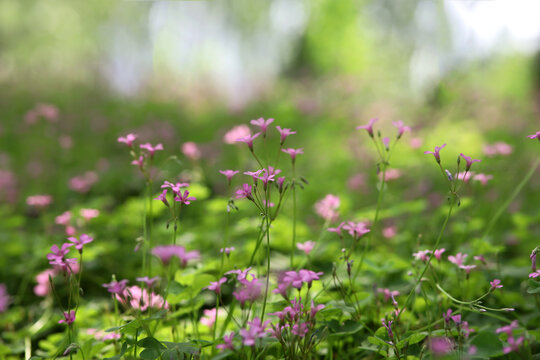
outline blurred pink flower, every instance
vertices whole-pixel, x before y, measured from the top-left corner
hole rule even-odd
[[[358,126],[356,128],[357,130],[364,129],[368,132],[369,136],[373,138],[374,134],[373,133],[373,127],[374,123],[378,121],[377,117],[372,119],[370,119],[368,125]]]
[[[437,146],[435,147],[434,151],[424,151],[424,154],[433,154],[437,162],[440,163],[440,150],[441,150],[447,145],[445,144],[444,144],[440,146],[441,147]]]
[[[494,290],[498,288],[502,288],[504,286],[501,284],[501,280],[497,279],[494,279],[494,280],[490,282],[491,288],[493,290]]]
[[[487,156],[504,155],[508,155],[512,153],[514,148],[510,145],[506,143],[502,142],[497,142],[491,145],[485,145],[483,149],[484,154]]]
[[[282,149],[282,151],[290,155],[291,158],[294,163],[297,155],[299,154],[303,154],[303,148],[296,149],[290,148],[286,148],[288,149]]]
[[[71,218],[71,212],[69,211],[67,211],[59,215],[55,218],[55,223],[61,225],[67,226],[68,225]]]
[[[280,144],[283,145],[287,137],[290,135],[296,134],[296,132],[288,128],[283,128],[283,130],[280,126],[276,126],[276,128],[280,134]]]
[[[218,349],[223,350],[227,349],[232,350],[234,350],[234,346],[232,342],[233,338],[234,338],[235,332],[231,332],[223,337],[224,342],[223,344],[219,344],[215,347]]]
[[[270,124],[274,122],[274,119],[272,118],[265,120],[262,117],[256,120],[251,120],[250,123],[255,126],[258,126],[262,134],[266,135],[267,129]]]
[[[224,316],[226,313],[224,309],[220,308],[217,311],[215,307],[211,309],[206,309],[203,311],[203,315],[200,320],[201,324],[210,328],[212,328],[215,322],[217,313],[217,317],[222,316]]]
[[[80,211],[80,215],[87,221],[88,221],[99,216],[100,213],[99,210],[95,209],[86,208],[82,208]]]
[[[431,338],[429,341],[429,346],[432,353],[437,356],[441,356],[449,354],[453,349],[454,348],[454,344],[452,340],[448,338],[444,337],[441,337],[437,338]]]
[[[315,246],[315,242],[311,241],[307,241],[303,243],[297,243],[296,245],[299,250],[304,251],[304,252],[307,256],[312,251]]]
[[[391,238],[395,237],[397,233],[396,228],[395,226],[389,226],[384,228],[383,227],[382,233],[385,238]]]
[[[336,221],[339,215],[337,211],[340,205],[340,201],[339,197],[331,194],[328,194],[322,199],[317,202],[314,207],[317,214],[324,219],[328,221]]]
[[[0,313],[2,313],[6,311],[11,300],[11,299],[7,291],[7,288],[5,284],[0,284]]]
[[[535,138],[540,141],[540,131],[539,131],[534,134],[526,136],[531,139],[535,139]]]
[[[210,285],[205,288],[211,291],[213,291],[217,294],[219,294],[221,290],[221,285],[225,283],[227,280],[227,278],[226,277],[222,277],[222,278],[215,282],[210,282]]]
[[[402,174],[400,170],[396,169],[387,169],[385,173],[385,181],[389,181],[394,180],[400,178]],[[381,172],[378,173],[379,180],[382,180],[383,173]]]
[[[69,180],[69,187],[70,189],[80,193],[87,193],[91,188],[93,184],[97,182],[99,178],[96,172],[90,171],[82,175],[76,176]]]
[[[51,286],[49,280],[49,275],[52,279],[57,274],[55,270],[53,269],[46,269],[37,275],[36,278],[37,285],[34,287],[34,291],[35,295],[43,297],[47,295],[52,291]]]
[[[162,308],[169,309],[169,304],[165,301],[161,295],[150,292],[150,293],[145,289],[143,289],[138,286],[131,286],[125,288],[121,294],[116,294],[117,300],[124,304],[129,306],[134,309],[137,309],[143,312],[150,308],[154,308],[158,309]]]
[[[185,156],[189,159],[194,160],[194,161],[200,159],[201,155],[201,152],[198,147],[196,143],[192,142],[187,142],[182,145],[182,151]]]
[[[415,137],[416,138],[412,138],[409,143],[411,147],[411,148],[416,149],[420,148],[423,144],[423,140],[421,138]]]
[[[241,125],[234,127],[225,134],[223,138],[224,142],[228,144],[232,144],[236,143],[237,139],[244,138],[245,138],[251,135],[250,128],[246,125]]]
[[[230,182],[233,176],[239,173],[239,171],[229,170],[219,170],[219,172],[225,176],[226,176],[227,180]]]
[[[26,198],[26,204],[30,206],[36,208],[44,208],[48,206],[52,203],[52,196],[48,195],[34,195]]]
[[[59,142],[60,146],[64,149],[68,149],[72,148],[73,144],[73,140],[72,140],[71,136],[65,135],[63,135],[59,137]]]
[[[398,128],[398,133],[397,138],[400,139],[404,133],[405,132],[410,132],[411,130],[412,129],[408,126],[404,126],[403,123],[403,121],[399,120],[401,121],[393,122],[393,125]]]
[[[459,266],[463,265],[465,261],[468,256],[468,254],[459,253],[454,256],[453,255],[449,256],[448,255],[448,260],[452,263],[458,266]]]
[[[489,180],[493,179],[493,175],[489,175],[481,173],[473,176],[473,180],[478,181],[484,186],[486,186]]]
[[[236,139],[236,142],[241,142],[246,143],[251,152],[252,150],[253,152],[253,141],[262,133],[258,132],[253,135],[249,135],[241,138]]]
[[[68,312],[63,312],[64,319],[59,320],[58,323],[60,324],[64,323],[67,325],[71,325],[75,320],[75,312],[76,311],[72,310]]]
[[[472,157],[467,156],[462,153],[460,153],[460,156],[464,158],[466,162],[466,171],[469,171],[470,168],[474,162],[481,162],[481,160],[477,159],[472,159]]]
[[[116,140],[121,143],[125,143],[128,147],[132,147],[133,143],[137,137],[138,136],[132,133],[128,133],[125,137],[120,137]]]
[[[154,146],[153,147],[150,143],[147,143],[139,145],[140,148],[143,149],[147,150],[150,156],[150,158],[153,158],[155,154],[156,151],[161,151],[164,149],[162,144],[160,143]]]

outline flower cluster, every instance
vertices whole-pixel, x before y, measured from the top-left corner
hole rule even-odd
[[[184,268],[186,267],[188,262],[192,260],[198,260],[200,257],[200,253],[196,250],[188,252],[183,246],[175,245],[160,245],[155,247],[151,251],[151,253],[160,259],[165,266],[169,264],[172,258],[175,257],[179,259],[181,267]]]

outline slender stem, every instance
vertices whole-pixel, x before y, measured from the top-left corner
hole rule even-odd
[[[263,322],[264,318],[267,300],[269,287],[270,267],[270,240],[269,236],[270,220],[270,214],[269,210],[270,208],[269,204],[270,198],[270,187],[268,187],[266,194],[266,212],[265,217],[267,229],[266,230],[266,237],[267,255],[266,253],[267,261],[267,267],[266,284],[264,298],[263,305],[261,313],[261,323]]]
[[[292,185],[293,205],[293,219],[292,244],[292,248],[290,256],[290,268],[293,269],[294,259],[294,255],[296,248],[296,210],[297,206],[296,199],[296,177],[295,162],[293,159],[292,163],[293,177],[292,181],[293,181]]]
[[[529,171],[522,180],[517,186],[510,196],[503,204],[498,210],[496,214],[492,218],[488,224],[483,234],[482,238],[485,238],[491,230],[499,218],[504,212],[521,191],[526,184],[534,174],[540,164],[540,158],[538,158]]]
[[[408,295],[402,309],[398,314],[396,320],[397,321],[403,312],[407,307],[411,298],[414,293],[416,288],[429,267],[433,256],[430,256],[423,269],[421,273],[415,282],[415,283]],[[453,209],[456,200],[455,196],[452,196],[450,205],[448,213],[439,234],[435,245],[433,251],[432,249],[432,254],[437,250],[441,239],[445,230]]]

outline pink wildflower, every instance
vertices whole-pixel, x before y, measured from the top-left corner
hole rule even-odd
[[[377,292],[383,295],[385,301],[387,302],[393,296],[399,296],[400,294],[400,292],[396,290],[392,291],[387,288],[379,288],[378,287]]]
[[[315,242],[311,241],[307,241],[303,243],[297,243],[296,245],[299,250],[304,251],[304,252],[307,256],[313,249],[315,245]]]
[[[242,142],[246,143],[249,149],[253,152],[253,142],[260,134],[260,132],[258,132],[253,135],[249,135],[235,140],[238,142]]]
[[[233,144],[238,140],[236,139],[245,138],[251,135],[250,128],[246,125],[240,125],[235,127],[234,127],[225,134],[223,138],[224,142],[228,144]]]
[[[219,172],[225,176],[226,176],[227,180],[230,182],[233,176],[240,172],[239,171],[227,170],[220,170]]]
[[[187,142],[182,145],[182,151],[185,156],[189,159],[195,161],[201,158],[201,152],[198,147],[196,143],[192,142]]]
[[[506,354],[507,354],[511,352],[518,352],[520,347],[524,340],[524,336],[520,336],[516,341],[513,336],[512,336],[507,339],[510,346],[506,347],[503,348],[503,353]]]
[[[438,164],[439,163],[440,165],[440,150],[441,150],[447,145],[445,144],[444,144],[439,147],[437,145],[434,150],[435,151],[425,151],[424,154],[433,154]]]
[[[143,312],[149,308],[153,308],[158,309],[163,308],[168,309],[169,307],[168,303],[165,301],[161,295],[153,293],[154,292],[149,293],[146,289],[143,289],[138,286],[131,286],[126,288],[125,288],[121,294],[116,294],[116,297],[122,304],[127,305],[134,309],[137,309]]]
[[[296,149],[292,148],[288,148],[286,149],[282,149],[282,151],[290,155],[292,161],[295,162],[296,156],[296,155],[301,154],[303,154],[303,148]]]
[[[153,146],[149,143],[144,143],[146,144],[141,144],[139,147],[142,149],[146,149],[149,153],[151,158],[153,158],[155,154],[156,151],[162,151],[163,149],[163,145],[160,143],[155,146]]]
[[[194,197],[190,197],[189,195],[189,191],[185,189],[184,193],[180,192],[180,190],[175,198],[175,201],[180,202],[186,205],[188,205],[192,202],[190,201],[194,201],[197,199]]]
[[[455,255],[457,256],[448,256],[448,260],[454,264],[458,266],[459,266],[463,265],[465,261],[468,256],[468,254],[459,253]]]
[[[255,126],[257,126],[260,128],[261,134],[262,132],[265,137],[266,135],[267,129],[270,124],[274,122],[274,119],[272,118],[265,120],[262,117],[256,120],[251,120],[250,123]]]
[[[121,143],[125,143],[128,147],[132,147],[133,143],[137,137],[138,136],[132,133],[128,133],[125,137],[120,137],[116,140]]]
[[[160,258],[160,259],[165,266],[169,263],[172,257],[177,257],[180,261],[181,267],[183,268],[187,265],[187,261],[199,259],[200,255],[199,251],[194,251],[186,252],[186,249],[184,247],[177,245],[161,245],[153,248],[151,252],[154,255]]]
[[[460,153],[460,156],[464,158],[466,162],[466,171],[469,171],[470,169],[470,168],[474,162],[481,162],[481,160],[477,159],[472,159],[472,158],[467,156],[462,153]]]
[[[213,291],[217,294],[219,294],[221,290],[221,285],[225,283],[227,280],[227,278],[226,277],[222,277],[222,278],[215,282],[210,282],[210,285],[205,288],[211,291]]]
[[[486,186],[489,180],[493,179],[493,175],[488,175],[481,173],[473,176],[473,180],[481,182],[482,186]]]
[[[235,334],[235,332],[232,332],[228,334],[230,335],[224,335],[223,339],[224,343],[223,344],[219,344],[215,347],[221,350],[229,349],[230,350],[234,350],[234,346],[232,342]]]
[[[137,277],[136,279],[137,281],[145,283],[148,288],[150,289],[154,287],[155,283],[159,282],[161,278],[158,276],[157,276],[150,278],[147,276],[143,276],[145,277]]]
[[[251,185],[245,184],[243,184],[242,187],[235,192],[236,195],[236,199],[241,199],[246,198],[250,200],[252,200],[253,199],[252,194],[252,189]]]
[[[384,137],[383,139],[382,137],[382,142],[384,145],[387,151],[389,150],[390,139],[388,137]]]
[[[78,240],[76,237],[69,237],[68,240],[73,243],[75,244],[75,248],[81,253],[84,245],[89,243],[93,241],[93,238],[89,236],[86,234],[82,234]]]
[[[440,263],[441,259],[442,254],[447,250],[444,248],[440,248],[442,249],[437,249],[434,251],[434,255],[436,259],[437,259]]]
[[[111,283],[107,283],[102,285],[104,287],[108,290],[109,293],[118,295],[123,293],[129,280],[125,279],[124,280],[118,281],[112,281]]]
[[[415,253],[413,253],[413,258],[414,256],[415,260],[420,260],[424,262],[426,262],[428,261],[430,257],[428,256],[433,252],[430,250],[423,250]]]
[[[26,204],[30,206],[36,208],[44,208],[48,206],[52,203],[52,196],[48,195],[34,195],[26,198]]]
[[[80,215],[87,221],[88,221],[99,216],[100,212],[96,209],[84,208],[80,210]]]
[[[395,226],[387,226],[389,227],[385,227],[382,232],[383,236],[388,239],[395,237],[397,233],[396,228]]]
[[[154,200],[161,200],[165,206],[170,207],[166,196],[168,191],[167,189],[164,189],[160,195],[159,194],[157,198],[154,198]]]
[[[345,222],[341,222],[337,227],[333,228],[328,228],[327,231],[336,233],[337,234],[341,237],[342,237],[342,231],[343,227],[345,224]]]
[[[491,290],[494,290],[498,288],[502,288],[504,286],[501,284],[501,280],[497,279],[494,279],[494,280],[490,282],[491,288]]]
[[[60,225],[64,225],[66,226],[68,225],[71,218],[71,212],[69,211],[67,211],[59,215],[55,218],[55,223]]]
[[[235,250],[235,247],[225,247],[227,248],[222,248],[220,249],[220,253],[224,253],[228,256],[229,256],[231,252]]]
[[[400,120],[401,121],[393,122],[393,125],[397,127],[398,129],[398,133],[397,138],[400,139],[404,133],[404,132],[409,131],[410,133],[411,129],[409,126],[404,126],[402,121]]]
[[[296,132],[288,128],[283,128],[283,130],[280,126],[276,126],[276,129],[279,131],[280,135],[280,144],[283,145],[287,137],[290,135],[296,134]]]
[[[510,325],[507,325],[496,329],[496,334],[505,333],[510,337],[511,336],[512,336],[513,329],[515,329],[519,327],[518,322],[517,320],[513,320]]]
[[[387,169],[385,172],[385,181],[389,181],[394,180],[400,178],[402,174],[400,170],[398,169]],[[379,172],[378,177],[381,181],[382,180],[383,172]]]
[[[358,125],[356,129],[358,130],[360,129],[364,129],[368,132],[369,136],[373,138],[374,134],[373,133],[373,124],[379,119],[375,118],[372,118],[374,119],[370,119],[368,125],[359,126]]]
[[[469,181],[474,174],[473,172],[469,172],[463,171],[465,172],[459,172],[457,175],[457,179],[460,180],[461,180],[466,183],[469,182]]]
[[[75,312],[76,311],[72,310],[68,312],[63,312],[64,319],[59,320],[58,323],[60,324],[64,323],[67,325],[71,325],[75,320]]]
[[[485,145],[483,149],[485,155],[489,156],[500,155],[508,155],[512,153],[514,148],[510,145],[506,143],[502,142],[498,142],[492,145]]]
[[[535,139],[535,138],[540,141],[540,131],[538,132],[537,132],[534,134],[526,136],[531,139]]]
[[[366,224],[362,222],[360,222],[356,223],[351,221],[349,221],[342,226],[343,230],[344,230],[348,231],[349,235],[353,237],[354,238],[359,238],[366,234],[370,232],[370,229],[368,229]]]
[[[249,328],[240,330],[240,334],[243,340],[243,344],[246,346],[255,346],[257,339],[265,336],[266,332],[266,328],[271,321],[267,321],[263,323],[261,322],[260,318],[256,317],[250,322],[248,322]]]
[[[37,275],[36,278],[37,285],[33,288],[35,295],[43,297],[49,294],[51,294],[50,293],[52,289],[50,284],[49,277],[54,278],[52,277],[56,276],[56,271],[53,269],[46,269]]]
[[[454,345],[453,341],[451,339],[444,337],[438,337],[436,338],[431,338],[429,342],[429,346],[432,353],[437,356],[441,356],[449,354],[453,349]]]
[[[537,271],[530,273],[528,277],[532,279],[539,277],[540,277],[540,270],[537,270]]]
[[[225,314],[225,310],[221,308],[217,309],[215,308],[211,308],[213,309],[206,309],[203,311],[203,315],[200,320],[200,323],[210,328],[212,328],[216,320],[216,317]]]
[[[475,265],[461,265],[458,267],[466,271],[467,274],[471,274],[469,273],[478,266]]]
[[[140,158],[131,161],[131,164],[134,165],[138,166],[142,171],[144,163],[144,157],[142,155],[138,157]]]
[[[251,281],[245,280],[241,281],[242,286],[237,290],[233,292],[233,296],[239,301],[242,307],[244,306],[247,301],[252,302],[258,299],[261,295],[263,285],[261,280],[257,279],[258,278],[253,277]]]

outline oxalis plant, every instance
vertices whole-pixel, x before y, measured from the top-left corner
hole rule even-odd
[[[137,241],[135,256],[140,256],[140,275],[134,279],[118,279],[112,274],[110,282],[103,284],[103,293],[109,295],[108,310],[101,314],[105,329],[80,329],[78,314],[84,301],[82,283],[84,250],[100,241],[84,231],[84,226],[70,230],[71,234],[61,246],[53,245],[47,259],[52,267],[46,271],[46,280],[58,310],[59,324],[65,327],[65,338],[59,343],[54,358],[87,359],[357,359],[361,358],[420,359],[436,357],[466,359],[495,357],[513,359],[533,359],[537,333],[515,318],[512,304],[501,303],[499,296],[505,289],[494,259],[455,247],[448,239],[448,226],[461,202],[461,195],[472,179],[483,183],[489,181],[489,175],[474,173],[471,169],[480,161],[461,153],[453,165],[448,165],[444,151],[446,143],[424,154],[433,155],[437,170],[447,187],[440,230],[410,246],[413,250],[406,271],[391,271],[396,280],[380,286],[385,277],[377,273],[377,259],[372,255],[381,251],[384,230],[381,225],[385,193],[393,190],[386,179],[392,167],[392,155],[410,128],[396,121],[397,134],[390,139],[374,129],[376,118],[357,129],[365,130],[377,153],[378,199],[371,218],[340,220],[338,197],[330,194],[314,206],[325,221],[317,241],[299,241],[297,200],[308,181],[298,174],[296,163],[304,149],[288,147],[296,132],[279,126],[273,127],[274,119],[251,120],[252,130],[245,126],[233,133],[249,154],[245,171],[227,169],[219,172],[225,177],[227,198],[223,203],[219,251],[197,248],[193,242],[184,243],[187,224],[183,219],[184,210],[199,199],[194,186],[181,179],[169,179],[156,186],[153,160],[157,151],[164,151],[163,145],[136,144],[137,134],[129,134],[117,139],[127,147],[146,184],[141,217],[142,235]],[[486,223],[481,239],[486,239],[495,224],[540,165],[538,158],[529,171]],[[242,244],[231,229],[241,212],[255,213],[255,231],[249,244],[237,249]],[[540,271],[535,267],[540,245],[530,253],[531,270],[526,291],[538,305],[540,290]],[[277,255],[274,231],[290,225],[289,253],[285,261]],[[326,268],[317,258],[317,250],[334,243],[342,250],[332,255],[333,265]],[[154,202],[160,202],[166,212],[165,233],[154,231]],[[5,310],[10,301],[5,288],[0,285],[0,309]],[[67,224],[69,217],[63,213],[62,224]],[[529,139],[540,140],[539,131]]]

